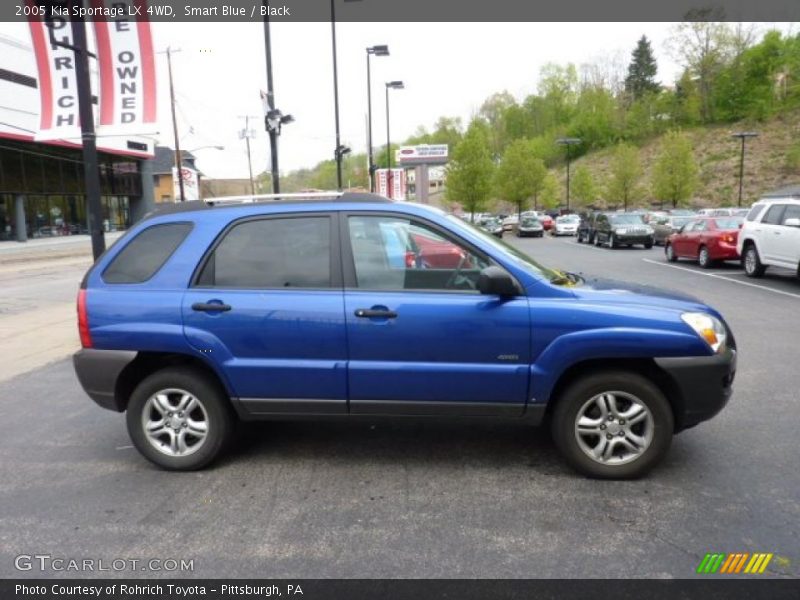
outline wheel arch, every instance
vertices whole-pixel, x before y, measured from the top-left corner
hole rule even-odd
[[[229,399],[232,395],[231,390],[225,381],[215,369],[204,360],[187,354],[159,352],[139,352],[134,360],[129,363],[120,374],[117,380],[114,391],[115,398],[122,411],[127,410],[127,405],[134,390],[143,379],[156,372],[171,367],[181,366],[193,368],[206,374],[214,380],[225,393]]]
[[[575,381],[590,374],[613,370],[634,372],[652,381],[664,395],[672,410],[676,432],[684,428],[682,417],[685,413],[685,404],[684,399],[678,386],[666,372],[659,367],[652,358],[594,358],[577,362],[569,366],[560,374],[553,387],[549,396],[544,418],[550,418],[565,389]]]

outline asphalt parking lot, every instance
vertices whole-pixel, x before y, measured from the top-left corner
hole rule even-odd
[[[770,271],[763,280],[749,280],[734,266],[705,272],[690,263],[666,264],[662,249],[600,249],[548,237],[513,241],[543,263],[573,271],[671,288],[694,294],[721,310],[733,329],[741,352],[734,397],[718,418],[676,436],[665,462],[643,481],[602,483],[577,476],[562,463],[546,432],[511,424],[453,423],[268,423],[246,428],[233,453],[211,469],[198,473],[165,473],[151,466],[131,448],[122,416],[97,408],[81,391],[66,359],[0,383],[0,577],[73,575],[77,573],[16,571],[13,558],[21,554],[48,554],[54,557],[106,559],[194,559],[194,571],[181,576],[214,577],[600,577],[691,577],[706,552],[774,552],[766,577],[800,577],[800,396],[798,392],[800,281],[791,272]],[[164,573],[122,571],[119,576],[158,576]]]

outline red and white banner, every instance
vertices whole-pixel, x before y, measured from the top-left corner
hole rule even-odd
[[[35,17],[29,17],[29,25],[37,66],[41,108],[40,113],[39,131],[35,134],[35,139],[44,141],[57,139],[80,138],[80,128],[75,59],[73,49],[56,44],[73,45],[70,19],[54,16],[45,20]],[[35,5],[35,0],[26,0],[26,4],[30,7]]]
[[[199,179],[199,175],[197,171],[185,166],[181,170],[181,176],[183,180],[184,190],[184,200],[189,201],[200,200]],[[178,171],[176,167],[172,167],[173,187],[173,193],[174,201],[178,202],[181,201],[180,188],[180,183],[178,177]]]
[[[145,133],[156,121],[156,86],[155,61],[150,26],[147,16],[146,0],[91,0],[92,7],[98,10],[114,7],[114,17],[98,18],[94,22],[100,85],[99,96],[100,100],[99,125],[108,132],[128,134]]]
[[[387,169],[384,168],[376,170],[376,190],[378,194],[391,199],[400,200],[404,200],[406,196],[406,174],[404,169]]]

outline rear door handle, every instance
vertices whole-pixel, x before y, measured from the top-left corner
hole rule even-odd
[[[354,313],[356,317],[365,318],[397,318],[398,314],[394,311],[386,309],[356,309]]]
[[[202,303],[198,302],[191,305],[191,309],[195,311],[210,312],[225,312],[229,311],[233,308],[229,305],[221,303]]]

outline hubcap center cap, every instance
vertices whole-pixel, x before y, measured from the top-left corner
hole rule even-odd
[[[184,420],[176,416],[174,416],[169,418],[169,426],[174,429],[176,428],[180,428],[182,425],[183,421]]]
[[[607,426],[607,430],[610,434],[615,435],[619,434],[620,431],[622,431],[622,426],[616,422],[610,422]]]

